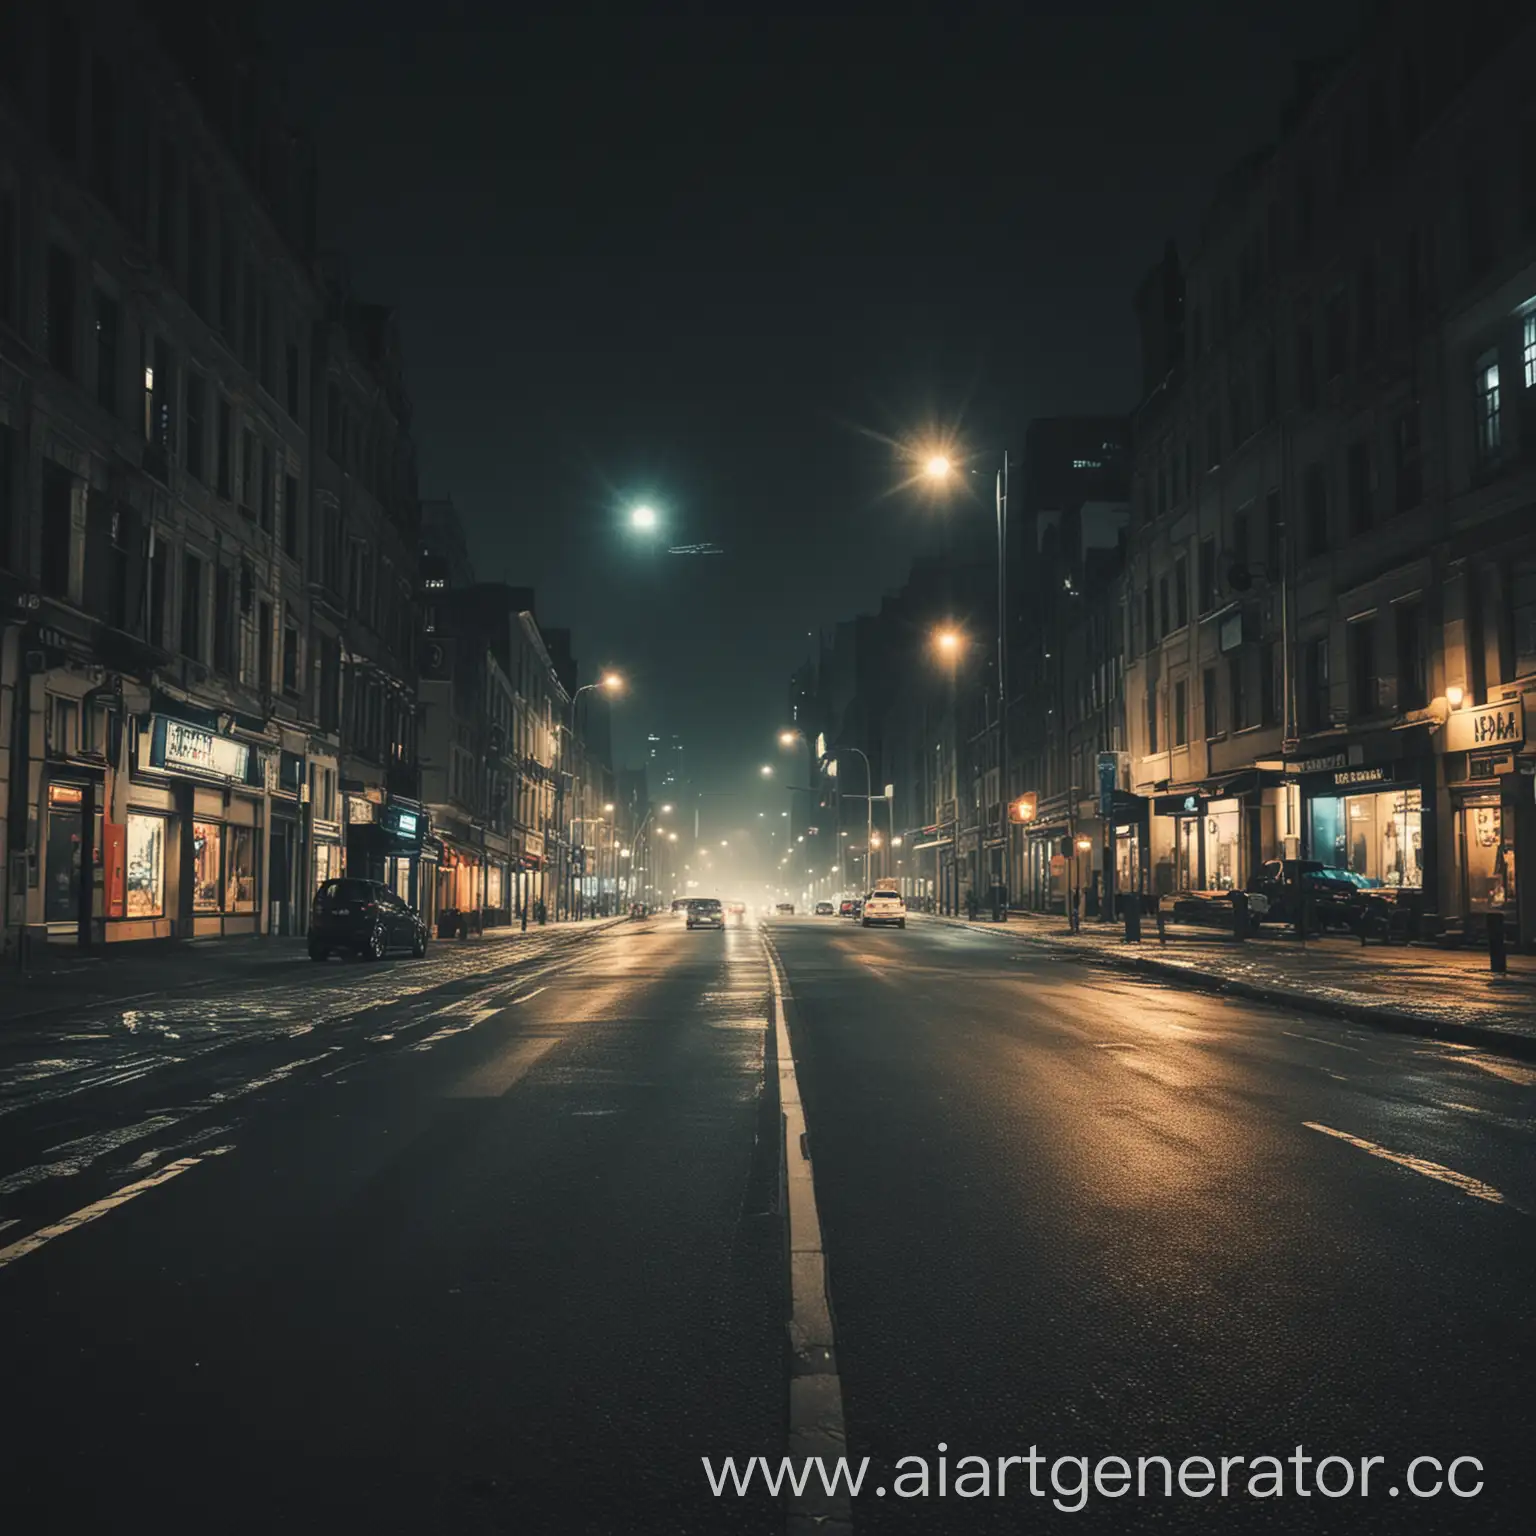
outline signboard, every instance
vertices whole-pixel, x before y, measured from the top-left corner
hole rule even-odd
[[[1297,774],[1302,775],[1347,767],[1349,761],[1347,753],[1339,752],[1317,757],[1295,760],[1286,763],[1285,770],[1288,774]]]
[[[1113,813],[1115,791],[1117,787],[1118,767],[1118,754],[1111,752],[1101,752],[1097,758],[1098,773],[1099,815],[1107,820]]]
[[[1159,815],[1184,816],[1204,816],[1207,802],[1201,796],[1191,794],[1156,797],[1153,810]]]
[[[1338,771],[1333,774],[1333,785],[1338,788],[1387,782],[1390,776],[1389,770],[1384,767],[1372,767],[1368,768],[1357,768]]]
[[[150,762],[152,766],[169,771],[187,772],[243,782],[247,780],[250,758],[250,747],[183,721],[157,717],[153,725]]]
[[[1447,722],[1446,733],[1446,751],[1453,752],[1522,745],[1526,739],[1522,700],[1517,701],[1486,705],[1452,712]]]

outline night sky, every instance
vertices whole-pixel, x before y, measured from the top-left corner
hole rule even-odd
[[[1015,6],[1011,19],[797,20],[711,14],[647,21],[537,20],[504,5],[280,4],[268,29],[290,68],[293,116],[319,143],[322,240],[346,253],[359,292],[400,310],[425,495],[456,499],[481,576],[536,585],[542,622],[572,627],[584,672],[615,664],[635,681],[615,726],[618,761],[638,762],[647,731],[681,732],[704,788],[745,787],[765,807],[755,765],[774,756],[789,672],[809,651],[808,632],[869,607],[898,583],[937,511],[893,490],[906,472],[889,442],[956,425],[979,454],[1018,444],[1031,415],[1130,410],[1139,373],[1130,294],[1170,234],[1187,250],[1217,178],[1245,150],[1272,139],[1295,59],[1341,46],[1357,23],[1358,3]],[[719,542],[722,558],[645,558],[623,520],[640,499],[663,511],[668,543]]]

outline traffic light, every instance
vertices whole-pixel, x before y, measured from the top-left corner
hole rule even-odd
[[[1035,819],[1037,811],[1037,794],[1028,792],[1011,802],[1009,808],[1009,820],[1015,823],[1029,823]]]

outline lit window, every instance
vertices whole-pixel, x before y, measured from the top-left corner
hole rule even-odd
[[[1499,366],[1495,355],[1490,353],[1479,361],[1475,378],[1478,444],[1479,455],[1486,458],[1496,456],[1501,447],[1501,416]]]
[[[1536,310],[1524,317],[1523,346],[1524,383],[1527,389],[1536,387]]]
[[[445,578],[428,578],[424,583],[426,590],[441,590],[445,588]]]

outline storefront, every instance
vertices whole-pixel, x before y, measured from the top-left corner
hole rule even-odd
[[[1480,938],[1490,914],[1501,914],[1517,934],[1521,931],[1517,849],[1522,816],[1533,815],[1533,780],[1520,771],[1526,731],[1522,700],[1515,699],[1454,712],[1447,723],[1445,769],[1454,826],[1453,840],[1456,862],[1456,886],[1449,909],[1459,911],[1468,937]]]
[[[439,842],[431,836],[430,816],[420,802],[392,797],[380,804],[355,794],[349,797],[346,848],[346,871],[349,876],[377,881],[389,887],[401,900],[417,910],[430,923],[438,905],[437,879]]]
[[[254,934],[262,931],[260,897],[266,757],[258,746],[218,732],[208,723],[154,713],[141,720],[123,830],[122,881],[108,880],[108,939]]]
[[[1430,886],[1431,840],[1426,834],[1426,804],[1422,763],[1416,759],[1390,764],[1352,766],[1306,776],[1302,780],[1305,837],[1304,856],[1357,875],[1374,884],[1394,889],[1423,890]]]

